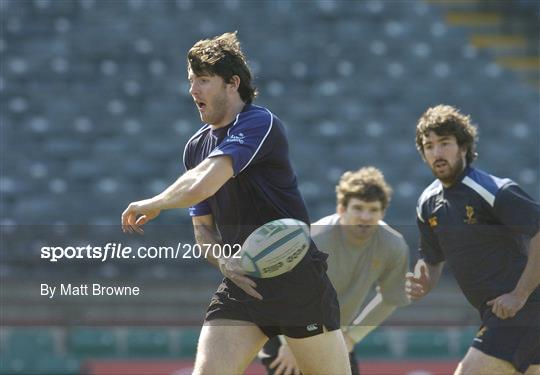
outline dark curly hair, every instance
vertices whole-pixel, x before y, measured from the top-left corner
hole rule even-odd
[[[257,95],[257,89],[251,84],[252,75],[247,64],[245,56],[241,50],[240,43],[237,38],[237,32],[231,33],[229,32],[213,38],[198,41],[189,51],[187,57],[188,68],[197,76],[205,75],[218,76],[222,77],[226,83],[230,83],[234,74],[240,78],[240,84],[238,90],[240,96],[243,102],[250,104]]]
[[[457,142],[460,147],[466,147],[467,151],[466,156],[466,161],[468,165],[476,159],[477,155],[475,150],[477,139],[477,127],[471,123],[470,116],[463,115],[457,108],[449,105],[438,105],[428,109],[419,119],[416,129],[416,146],[423,158],[424,156],[423,137],[428,135],[432,131],[439,136],[448,135],[452,135],[456,137]]]
[[[337,201],[338,205],[346,207],[352,198],[356,198],[367,202],[380,201],[383,211],[387,208],[390,202],[392,193],[392,189],[385,181],[383,173],[378,169],[374,167],[365,167],[355,171],[346,171],[341,177],[336,189]]]

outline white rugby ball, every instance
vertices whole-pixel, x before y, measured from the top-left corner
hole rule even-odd
[[[250,234],[243,244],[241,251],[241,262],[242,268],[247,275],[260,278],[269,278],[277,276],[289,271],[295,267],[302,259],[307,252],[310,246],[309,228],[307,224],[299,220],[288,218],[271,221],[258,228]]]

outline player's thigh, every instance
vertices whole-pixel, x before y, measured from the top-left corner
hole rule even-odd
[[[257,326],[250,322],[220,319],[216,319],[205,323],[202,328],[198,343],[197,352],[194,369],[194,374],[241,374],[250,363],[261,348],[268,338],[263,333]]]
[[[528,369],[527,370],[524,375],[540,375],[540,365],[536,365],[530,365]]]
[[[335,374],[333,375],[351,374],[348,352],[340,329],[328,332],[326,331],[317,335],[301,339],[285,337],[294,355],[301,370],[304,375],[321,374]]]
[[[486,354],[475,348],[471,347],[468,351],[465,356],[459,364],[454,374],[455,375],[513,375],[518,373],[511,363],[495,357]]]

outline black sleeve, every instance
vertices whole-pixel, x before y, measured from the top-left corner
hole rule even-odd
[[[419,249],[420,257],[425,260],[428,264],[433,265],[437,264],[445,260],[444,254],[441,250],[437,239],[435,234],[429,225],[423,222],[419,219],[417,219],[417,224],[419,229],[420,237],[420,242]]]
[[[190,139],[186,144],[184,148],[183,157],[183,162],[185,170],[186,171],[187,171],[193,168],[192,163],[192,153],[191,151],[192,147],[192,143]]]
[[[502,223],[510,228],[517,233],[527,235],[532,237],[540,230],[540,205],[536,202],[515,183],[511,183],[504,186],[498,191],[494,204],[494,211],[496,216]]]

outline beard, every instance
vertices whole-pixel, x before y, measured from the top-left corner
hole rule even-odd
[[[225,117],[227,113],[227,109],[229,104],[226,94],[224,93],[215,96],[207,106],[207,110],[205,113],[201,113],[201,117],[202,121],[208,124],[213,125],[219,124]]]
[[[464,163],[462,159],[458,156],[455,163],[452,164],[446,160],[441,159],[436,161],[431,167],[432,172],[436,178],[440,180],[444,185],[452,185],[464,169]],[[438,170],[434,165],[435,164],[442,161],[446,163],[442,168],[442,170]]]

